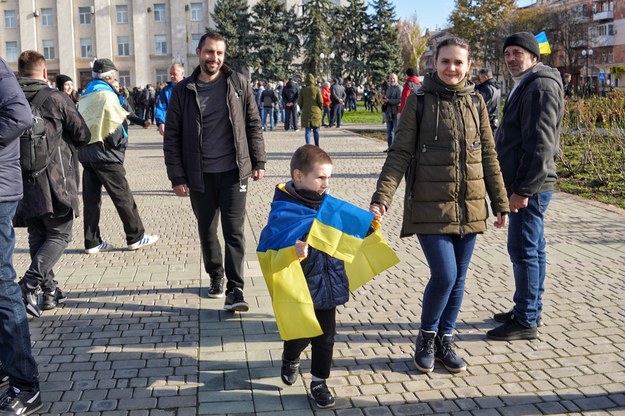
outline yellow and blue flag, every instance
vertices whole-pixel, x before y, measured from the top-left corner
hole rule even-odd
[[[536,35],[535,36],[536,39],[539,45],[540,50],[540,54],[544,54],[546,55],[551,54],[551,49],[545,32],[543,31]]]
[[[288,198],[279,198],[280,193],[289,195],[283,184],[276,188],[276,195],[267,224],[261,233],[257,253],[263,274],[271,296],[276,321],[281,337],[285,340],[314,337],[322,334],[321,329],[315,315],[313,302],[294,245],[297,240],[308,234],[307,244],[341,260],[350,259],[344,263],[350,290],[354,291],[366,283],[378,274],[399,262],[398,258],[384,239],[379,231],[368,234],[373,215],[362,209],[326,194],[319,210],[314,210]]]
[[[374,217],[372,213],[329,195],[326,195],[312,224],[307,240],[309,245],[331,256],[348,263],[352,262],[363,241],[366,236]]]

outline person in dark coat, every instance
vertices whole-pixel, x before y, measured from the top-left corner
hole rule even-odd
[[[329,126],[332,127],[336,125],[337,129],[341,127],[342,118],[346,96],[345,88],[342,84],[342,80],[339,76],[335,81],[330,87],[331,109],[330,122]]]
[[[30,106],[13,73],[4,60],[0,57],[0,384],[8,383],[7,389],[0,393],[0,414],[11,411],[11,414],[28,414],[36,412],[42,405],[37,364],[32,354],[28,318],[23,302],[20,286],[16,282],[16,274],[13,264],[13,255],[15,247],[15,234],[12,223],[19,202],[23,195],[21,166],[20,165],[20,137],[33,123]]]
[[[477,72],[481,83],[476,86],[476,90],[481,94],[484,99],[489,115],[489,120],[491,128],[494,134],[498,126],[499,122],[500,100],[501,96],[499,84],[497,82],[493,77],[493,74],[491,70],[486,68],[482,68]]]
[[[89,142],[91,135],[87,126],[68,95],[57,90],[50,89],[47,84],[47,70],[44,56],[38,52],[30,50],[21,53],[18,61],[19,83],[28,100],[32,101],[37,93],[49,90],[49,95],[42,105],[40,111],[45,123],[48,145],[50,152],[50,161],[44,172],[33,178],[29,177],[24,178],[24,195],[17,212],[25,221],[27,226],[31,263],[19,283],[22,289],[27,310],[32,316],[40,317],[43,310],[50,310],[56,308],[57,304],[64,303],[67,297],[54,280],[54,267],[71,240],[74,219],[79,213],[78,178],[78,164],[75,156],[77,148],[85,145]],[[43,293],[43,302],[39,305],[37,292],[40,288]]]
[[[286,131],[292,128],[292,129],[299,132],[298,120],[299,116],[298,113],[297,104],[299,92],[299,86],[290,78],[282,90],[283,103],[285,110],[285,122],[284,126]]]

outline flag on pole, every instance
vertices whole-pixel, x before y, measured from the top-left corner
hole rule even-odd
[[[536,35],[535,36],[536,39],[539,45],[540,51],[541,54],[545,54],[546,55],[551,54],[551,49],[545,32],[543,31]]]

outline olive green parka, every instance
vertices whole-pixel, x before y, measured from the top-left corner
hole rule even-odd
[[[484,232],[487,227],[488,210],[486,195],[490,198],[493,213],[509,213],[509,205],[496,154],[486,106],[478,93],[480,114],[471,97],[475,86],[469,81],[464,81],[454,87],[445,86],[435,75],[425,77],[422,90],[424,94],[423,118],[419,127],[417,117],[417,95],[413,94],[409,96],[403,109],[394,141],[390,149],[377,183],[377,188],[372,198],[372,203],[380,203],[389,209],[394,194],[409,167],[413,154],[417,155],[415,164],[407,181],[401,237],[417,234],[457,234],[461,235]]]
[[[298,104],[301,109],[301,126],[304,128],[317,128],[321,127],[323,102],[320,88],[316,86],[314,76],[308,73],[305,87],[301,89],[298,98]]]

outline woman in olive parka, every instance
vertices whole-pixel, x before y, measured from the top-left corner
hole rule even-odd
[[[421,327],[417,339],[414,361],[418,371],[429,372],[433,370],[435,361],[440,361],[451,372],[465,371],[466,363],[454,353],[453,334],[463,298],[466,275],[478,233],[485,232],[488,215],[487,193],[491,202],[491,209],[497,218],[494,224],[498,229],[506,225],[509,205],[494,146],[494,142],[486,107],[481,96],[474,93],[474,84],[467,79],[471,63],[469,56],[469,46],[463,39],[452,37],[441,41],[435,50],[436,72],[425,77],[421,91],[408,97],[402,113],[394,142],[390,148],[371,201],[370,211],[380,220],[391,205],[392,198],[404,175],[408,171],[401,238],[416,233],[430,269],[430,278],[424,292],[421,317]],[[417,115],[418,100],[422,100],[422,117]]]
[[[319,147],[319,129],[321,125],[322,118],[323,102],[320,88],[315,83],[314,75],[309,73],[306,80],[306,86],[301,89],[298,98],[298,104],[301,109],[301,125],[305,130],[305,138],[306,144],[310,144],[310,133],[312,129],[315,145]]]

